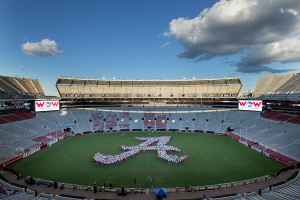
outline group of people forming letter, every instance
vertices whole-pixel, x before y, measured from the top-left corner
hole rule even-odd
[[[172,136],[163,136],[159,137],[135,137],[135,139],[139,141],[143,141],[145,142],[141,142],[139,145],[133,146],[129,146],[121,145],[120,148],[126,152],[124,152],[114,156],[110,155],[106,155],[102,154],[99,152],[95,154],[94,153],[93,160],[96,162],[100,164],[105,166],[117,164],[131,158],[132,157],[137,155],[141,152],[157,151],[157,156],[158,158],[167,162],[170,164],[172,163],[175,164],[180,164],[186,162],[187,160],[188,155],[186,155],[179,157],[176,155],[170,155],[166,153],[169,151],[180,152],[183,150],[176,147],[167,145],[167,143],[171,140]],[[152,146],[153,143],[157,143],[156,146]]]

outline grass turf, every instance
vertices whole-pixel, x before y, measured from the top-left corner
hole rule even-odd
[[[54,181],[84,185],[92,185],[95,180],[99,186],[113,182],[114,187],[140,187],[143,185],[153,187],[183,187],[187,185],[197,186],[231,182],[249,179],[266,175],[272,175],[284,166],[284,165],[233,140],[227,137],[202,134],[187,133],[144,133],[113,133],[90,135],[75,137],[69,137],[28,157],[8,166],[15,169],[24,176],[31,176]],[[117,165],[111,166],[102,166],[95,163],[92,158],[94,153],[99,152],[108,155],[113,155],[121,153],[120,145],[138,145],[140,142],[134,139],[134,137],[143,137],[166,136],[170,135],[174,136],[168,144],[183,149],[181,153],[170,152],[179,156],[188,154],[188,162],[183,164],[177,165],[169,164],[161,160],[156,157],[156,152],[142,152],[138,155]],[[152,181],[146,181],[146,177],[152,177]],[[137,178],[137,185],[134,184],[134,178]]]

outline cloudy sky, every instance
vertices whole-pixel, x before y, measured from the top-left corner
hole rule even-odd
[[[235,76],[239,76],[244,84],[243,91],[253,90],[260,76],[269,76],[278,74],[296,73],[300,73],[300,0],[238,0],[180,1],[174,0],[154,1],[120,1],[114,0],[108,1],[62,1],[50,0],[41,1],[1,0],[0,7],[0,75],[9,76],[11,68],[11,75],[23,76],[23,68],[25,77],[33,79],[37,75],[47,95],[51,94],[55,93],[54,84],[59,74],[63,76],[105,78],[161,78],[165,79],[174,78],[205,78]]]

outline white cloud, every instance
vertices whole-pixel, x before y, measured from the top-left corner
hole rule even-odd
[[[241,61],[237,64],[238,68],[238,71],[246,73],[253,70],[249,68],[263,68],[267,69],[266,66],[272,62],[288,63],[293,62],[300,62],[300,36],[295,37],[286,39],[276,42],[265,45],[260,44],[252,46],[247,53],[245,57],[242,57]],[[264,71],[270,71],[269,69]]]
[[[298,13],[300,9],[300,0],[222,0],[209,8],[204,9],[198,16],[193,19],[182,18],[174,19],[169,23],[169,30],[162,35],[167,37],[174,36],[176,41],[180,42],[184,46],[184,50],[176,56],[179,58],[193,59],[195,61],[201,61],[220,56],[228,56],[243,53],[257,45],[262,46],[275,43],[292,37],[292,35],[300,31],[300,17]],[[285,62],[291,61],[286,56]]]
[[[23,53],[26,55],[35,55],[45,57],[52,56],[56,56],[61,57],[63,52],[59,47],[57,43],[54,40],[44,39],[40,42],[33,43],[31,42],[26,42],[26,43],[21,45]]]
[[[167,42],[160,47],[164,47],[171,44],[170,42]]]

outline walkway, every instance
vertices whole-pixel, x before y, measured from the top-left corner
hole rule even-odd
[[[88,200],[93,199],[99,198],[104,199],[111,199],[134,200],[141,200],[139,199],[148,200],[152,200],[156,199],[155,194],[129,194],[126,196],[119,196],[115,193],[106,193],[98,192],[95,194],[91,191],[76,190],[70,189],[64,189],[62,190],[58,188],[54,189],[53,187],[49,188],[45,185],[28,185],[22,180],[18,180],[14,174],[5,171],[1,171],[1,174],[11,183],[16,183],[22,185],[26,185],[28,189],[33,190],[37,190],[38,194],[43,193],[51,193],[55,196],[56,195],[65,194],[77,196],[85,196]],[[168,193],[167,198],[169,200],[183,199],[187,199],[200,198],[202,194],[206,194],[207,199],[212,196],[234,193],[241,194],[248,192],[255,192],[257,193],[259,189],[266,189],[270,185],[283,181],[286,181],[296,170],[289,170],[289,171],[281,173],[278,177],[267,181],[262,182],[244,186],[240,186],[232,188],[226,188],[214,190],[192,192],[186,193]]]

